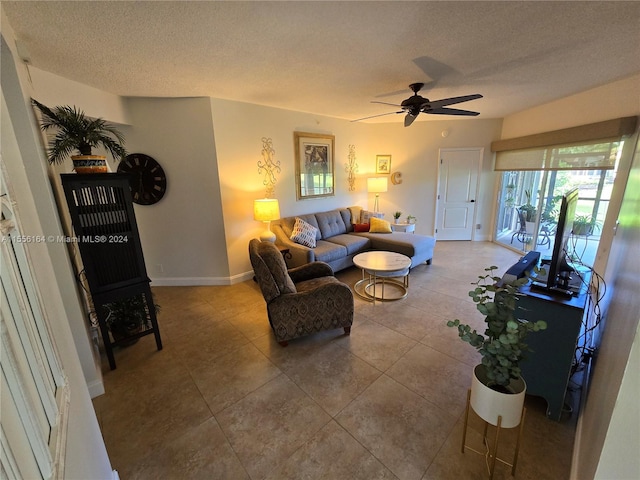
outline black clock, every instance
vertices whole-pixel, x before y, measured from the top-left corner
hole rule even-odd
[[[157,161],[153,158],[145,154],[137,153],[126,155],[126,157],[118,164],[117,173],[126,173],[131,174],[130,183],[133,202],[142,205],[151,205],[157,203],[164,195],[166,190],[167,184],[165,172]]]

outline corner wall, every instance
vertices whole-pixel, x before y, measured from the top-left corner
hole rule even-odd
[[[126,103],[128,114],[132,121],[132,127],[122,129],[127,139],[127,148],[130,153],[144,153],[156,159],[165,171],[167,178],[167,190],[163,198],[154,205],[134,205],[148,274],[153,279],[153,285],[223,285],[229,283],[229,263],[223,224],[224,209],[219,188],[220,183],[217,147],[214,139],[211,109],[208,98],[127,98]]]

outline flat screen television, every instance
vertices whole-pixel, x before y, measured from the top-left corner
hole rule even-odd
[[[578,189],[574,188],[563,195],[560,210],[556,231],[553,251],[551,259],[548,267],[546,288],[553,289],[559,286],[558,276],[563,272],[572,271],[572,267],[568,264],[567,257],[567,246],[572,229],[578,200]]]

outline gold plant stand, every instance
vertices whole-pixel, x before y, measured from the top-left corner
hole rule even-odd
[[[496,460],[511,467],[511,475],[514,476],[515,474],[525,418],[526,408],[523,407],[515,449],[513,463],[509,463],[497,456],[499,438],[501,430],[502,417],[498,416],[496,432],[492,447],[487,435],[488,431],[488,422],[484,420],[483,442],[485,446],[485,451],[483,452],[474,449],[466,444],[466,437],[468,425],[468,418],[471,407],[470,403],[471,395],[471,388],[468,392],[465,414],[461,453],[465,454],[465,448],[475,453],[486,456],[485,457],[490,480],[492,480],[495,470]]]

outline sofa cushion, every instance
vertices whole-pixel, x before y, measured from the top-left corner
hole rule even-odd
[[[370,224],[368,223],[359,223],[354,225],[354,232],[368,232],[370,228]]]
[[[371,248],[374,250],[381,250],[397,252],[412,258],[427,260],[431,258],[436,241],[434,237],[401,232],[395,232],[391,235],[387,234],[368,233],[354,233],[353,236],[362,236],[371,240]]]
[[[339,211],[342,217],[345,224],[347,233],[352,232],[353,230],[352,215],[350,210],[346,208],[342,208],[344,209],[339,209]],[[358,215],[358,219],[359,221],[359,217]]]
[[[369,239],[365,237],[358,236],[350,234],[342,234],[331,237],[328,241],[345,247],[347,251],[347,255],[353,255],[369,249],[371,243]]]
[[[292,234],[296,219],[299,218],[313,226],[318,228],[318,224],[316,219],[315,214],[306,214],[292,217],[288,217],[282,218],[279,222],[285,234],[290,238]],[[321,234],[319,229],[316,235],[316,240],[321,240]]]
[[[258,246],[258,253],[269,270],[281,294],[290,293],[296,293],[296,288],[287,271],[287,267],[284,259],[281,253],[273,243],[267,242],[261,242]]]
[[[329,238],[339,234],[344,234],[348,232],[342,216],[339,210],[325,212],[317,213],[315,214],[321,234],[323,239],[329,239]]]
[[[390,222],[379,218],[372,217],[370,220],[370,227],[369,231],[373,233],[392,233]]]
[[[347,256],[347,249],[346,247],[330,241],[323,240],[319,240],[314,251],[316,261],[322,261],[328,263],[342,258]]]
[[[316,248],[316,236],[319,229],[298,217],[296,219],[290,239],[299,244],[312,248]]]

